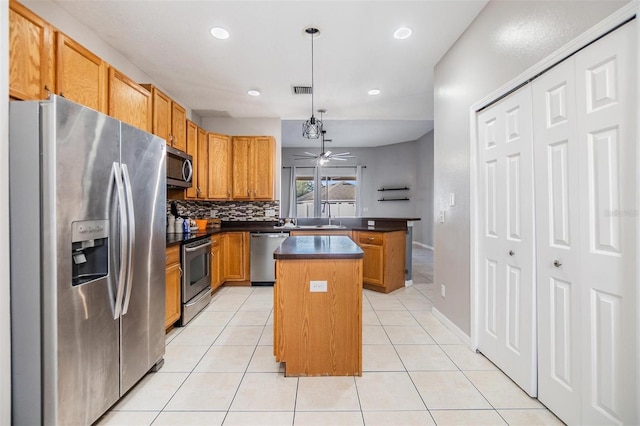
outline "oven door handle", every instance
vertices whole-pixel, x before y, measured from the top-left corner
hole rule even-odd
[[[194,252],[200,250],[204,248],[212,245],[211,241],[208,242],[204,244],[193,247],[185,247],[185,252]]]
[[[189,307],[197,304],[203,299],[207,297],[210,297],[210,292],[208,293],[207,291],[203,291],[202,294],[197,300],[184,304],[185,307]]]

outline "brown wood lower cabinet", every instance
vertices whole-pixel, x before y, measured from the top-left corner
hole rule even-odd
[[[165,311],[165,327],[166,329],[172,326],[180,317],[181,312],[180,293],[180,284],[182,272],[180,262],[180,245],[175,245],[177,246],[168,247],[166,251],[166,280]]]
[[[211,289],[215,290],[223,284],[225,280],[223,273],[222,250],[221,251],[222,243],[221,245],[222,236],[218,234],[211,237],[211,243],[212,241],[211,250]]]
[[[405,286],[405,242],[406,236],[405,231],[375,232],[371,231],[358,231],[354,233],[354,238],[356,242],[364,252],[363,269],[363,284],[365,288],[386,293],[393,291]]]
[[[250,235],[249,232],[227,232],[222,236],[223,250],[223,265],[224,277],[226,282],[244,282],[249,280],[249,239]]]

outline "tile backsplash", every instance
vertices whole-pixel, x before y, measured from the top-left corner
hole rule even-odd
[[[279,215],[279,201],[223,201],[219,202],[209,201],[173,200],[167,200],[167,214],[169,214],[171,203],[175,202],[179,215],[191,218],[202,218],[215,217],[225,221],[270,221],[277,220]],[[266,210],[274,210],[275,216],[266,216]],[[214,211],[213,215],[210,214]]]

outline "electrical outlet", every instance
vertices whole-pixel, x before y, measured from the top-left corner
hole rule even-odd
[[[327,292],[327,281],[315,281],[311,280],[310,283],[310,292]]]
[[[368,226],[375,226],[375,221],[369,220],[368,222]]]
[[[275,215],[275,210],[273,209],[266,209],[265,212],[265,216],[268,217],[274,217]]]
[[[440,287],[441,291],[441,297],[444,298],[445,298],[446,288],[445,290],[445,285],[443,284],[442,283]]]
[[[217,213],[217,211],[212,209],[210,211],[210,217],[215,217]]]

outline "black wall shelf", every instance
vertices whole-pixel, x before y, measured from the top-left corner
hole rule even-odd
[[[384,188],[384,187],[377,190],[378,191],[390,191],[405,190],[409,190],[409,188],[407,187],[398,187]]]
[[[377,200],[379,201],[407,201],[411,200],[407,197],[403,197],[405,198],[383,198]]]

